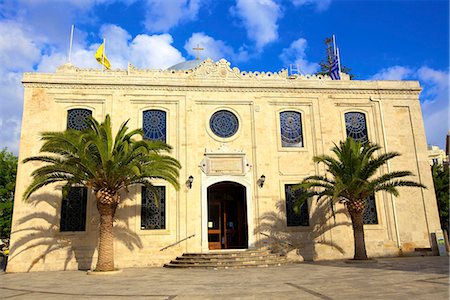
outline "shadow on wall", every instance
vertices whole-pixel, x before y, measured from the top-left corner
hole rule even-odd
[[[321,204],[316,206],[313,211],[309,213],[309,226],[301,227],[288,227],[287,224],[285,208],[285,202],[281,200],[276,204],[277,212],[268,212],[262,215],[260,223],[255,230],[255,234],[261,233],[261,238],[256,245],[258,247],[268,247],[272,252],[287,255],[291,258],[299,260],[311,261],[317,259],[317,245],[327,246],[344,254],[344,249],[339,245],[326,237],[326,232],[339,226],[351,226],[351,223],[347,221],[336,222],[330,211],[329,205]],[[345,209],[340,209],[334,212],[336,215],[345,213]],[[295,257],[290,256],[294,253]]]
[[[87,207],[91,207],[90,219],[86,218],[86,231],[78,232],[61,232],[59,227],[60,221],[61,198],[54,194],[45,193],[30,197],[28,205],[35,207],[45,204],[47,207],[46,211],[35,212],[21,218],[16,221],[20,225],[20,229],[14,231],[11,235],[15,236],[11,243],[11,249],[8,262],[8,265],[13,265],[18,259],[22,264],[25,260],[31,262],[26,271],[29,272],[41,261],[45,264],[46,259],[50,259],[50,253],[60,252],[65,254],[60,254],[64,259],[64,263],[63,270],[66,270],[71,260],[75,258],[79,270],[87,270],[91,268],[94,257],[94,253],[98,245],[98,233],[99,217],[95,203],[89,203],[89,200],[94,200],[94,197],[88,197]],[[129,221],[129,216],[134,214],[128,214],[121,212],[125,209],[135,211],[136,205],[124,207],[123,203],[117,208],[116,217],[114,223],[114,236],[115,240],[121,242],[130,250],[143,247],[141,239],[134,231],[130,230]],[[130,194],[128,198],[135,199]],[[55,257],[51,257],[53,262]]]

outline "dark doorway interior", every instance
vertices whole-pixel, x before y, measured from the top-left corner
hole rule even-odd
[[[245,187],[239,184],[231,182],[221,182],[208,187],[208,235],[209,249],[240,249],[248,247],[248,242],[246,200],[246,191]]]

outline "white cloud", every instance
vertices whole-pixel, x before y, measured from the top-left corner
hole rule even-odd
[[[0,67],[0,90],[2,91],[0,117],[0,149],[6,147],[11,151],[16,154],[18,153],[20,134],[20,128],[23,104],[22,101],[23,89],[21,83],[22,72],[8,71]]]
[[[450,74],[449,70],[445,71],[433,69],[424,65],[418,69],[413,69],[401,66],[394,66],[382,70],[370,78],[373,80],[402,80],[406,79],[413,80],[418,80],[423,90],[419,96],[421,103],[422,112],[427,140],[427,143],[437,145],[443,149],[445,145],[445,138],[447,133],[450,128],[449,119],[449,88]]]
[[[20,70],[25,70],[34,64],[40,57],[40,50],[30,37],[23,31],[19,24],[12,22],[0,22],[0,62],[1,68]]]
[[[235,52],[233,48],[229,46],[223,41],[215,39],[201,32],[197,32],[192,34],[192,35],[185,44],[184,48],[190,56],[196,57],[198,53],[193,50],[198,45],[205,49],[199,54],[202,59],[210,58],[215,61],[224,58],[232,62],[238,62],[246,60],[248,57],[248,52],[240,48],[238,52]]]
[[[291,45],[287,48],[283,49],[279,57],[282,60],[286,67],[292,64],[296,64],[299,66],[301,74],[313,74],[319,69],[319,65],[316,63],[309,62],[306,58],[307,40],[303,38],[300,38],[291,43]]]
[[[423,90],[420,96],[422,104],[422,110],[425,126],[427,141],[430,144],[437,145],[444,149],[445,144],[445,138],[447,133],[450,128],[449,119],[449,90],[450,72],[437,70],[425,66],[418,69],[417,72],[418,79],[423,87]]]
[[[414,71],[411,69],[407,67],[399,66],[394,66],[387,68],[383,69],[369,78],[371,80],[403,80],[407,78],[412,75]]]
[[[148,68],[160,68],[164,69],[185,60],[179,51],[171,45],[173,41],[172,36],[168,34],[163,34],[159,35],[137,35],[130,46],[130,61],[137,66]]]
[[[166,32],[181,23],[191,21],[196,19],[200,6],[200,0],[146,0],[146,4],[147,8],[144,25],[145,25],[146,29],[152,32]]]
[[[292,3],[296,6],[312,5],[315,6],[317,11],[323,11],[329,8],[330,4],[331,4],[331,0],[292,0]]]
[[[260,51],[266,45],[278,39],[278,27],[277,22],[281,15],[282,14],[280,6],[273,0],[236,0],[236,6],[231,8],[230,12],[241,19],[246,30],[249,38],[256,43],[257,50]]]
[[[172,46],[173,40],[172,36],[168,34],[154,35],[139,34],[132,40],[128,32],[116,25],[104,25],[101,30],[106,39],[106,54],[111,64],[111,69],[123,69],[127,68],[128,62],[139,68],[159,69],[164,69],[185,60],[181,53],[177,49]],[[100,44],[90,44],[87,48],[77,47],[74,48],[72,54],[72,64],[78,67],[85,68],[100,68],[101,66],[94,58],[95,53]],[[50,55],[43,55],[42,59],[37,68],[37,71],[44,72],[54,72],[56,68],[66,62],[66,54],[54,50]]]

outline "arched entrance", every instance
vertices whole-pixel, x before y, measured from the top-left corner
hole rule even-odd
[[[207,192],[208,218],[208,245],[210,250],[221,249],[239,249],[248,248],[248,236],[247,213],[246,189],[243,185],[233,182],[226,181],[214,184],[208,187]]]

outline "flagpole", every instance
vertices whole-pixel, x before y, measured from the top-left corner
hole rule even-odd
[[[333,34],[332,38],[333,42],[333,52],[335,56],[337,56],[336,43],[335,35]]]
[[[72,46],[73,42],[74,26],[75,25],[72,25],[71,28],[70,43],[69,49],[68,62],[71,63]]]

